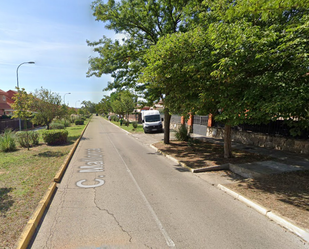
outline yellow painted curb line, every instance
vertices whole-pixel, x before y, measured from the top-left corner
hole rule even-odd
[[[22,233],[17,242],[15,248],[18,249],[26,249],[32,238],[40,221],[54,194],[58,183],[60,182],[63,175],[81,139],[87,127],[91,120],[91,118],[83,130],[80,136],[74,144],[74,145],[70,152],[65,161],[62,165],[60,169],[57,173],[54,179],[54,182],[50,184],[49,188],[48,189],[36,208],[34,212],[24,228]]]
[[[30,218],[21,235],[18,240],[15,248],[18,249],[23,249],[27,248],[28,244],[29,244],[36,229],[40,221],[40,220],[49,204],[52,197],[56,189],[56,183],[54,182],[52,183],[51,183],[47,191],[39,203],[37,207],[34,212]]]
[[[84,128],[79,138],[78,138],[74,144],[73,148],[70,151],[65,161],[62,165],[54,178],[54,181],[58,183],[61,181],[63,175],[66,170],[69,163],[78,145],[85,131],[88,126],[89,122],[90,124],[91,118]]]

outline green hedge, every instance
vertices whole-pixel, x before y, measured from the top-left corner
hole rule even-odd
[[[42,133],[42,137],[45,143],[46,143],[49,145],[57,145],[66,144],[68,140],[68,131],[66,130],[44,130]]]
[[[75,120],[75,125],[84,125],[84,121],[82,120]]]
[[[65,129],[65,125],[62,123],[58,123],[54,122],[52,123],[51,123],[49,128],[53,130],[58,129]]]

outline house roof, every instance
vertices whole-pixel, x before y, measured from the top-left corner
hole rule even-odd
[[[11,110],[9,111],[13,110],[9,104],[4,103],[0,103],[0,109],[3,110]]]
[[[7,96],[8,95],[7,92],[4,91],[0,89],[0,95],[3,95]]]
[[[11,98],[16,94],[19,92],[13,90],[9,90],[8,92],[7,90],[7,96],[8,94],[9,98]]]
[[[14,100],[13,100],[9,97],[6,98],[7,103],[12,104],[14,103]]]

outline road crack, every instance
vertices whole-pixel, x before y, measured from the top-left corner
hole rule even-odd
[[[97,197],[96,194],[96,190],[94,189],[95,194],[94,203],[95,205],[98,210],[106,212],[108,215],[112,217],[117,224],[118,226],[121,230],[123,232],[129,237],[129,243],[133,242],[132,241],[132,237],[129,232],[125,230],[116,217],[113,213],[111,213],[108,209],[102,208],[98,205],[96,201]]]

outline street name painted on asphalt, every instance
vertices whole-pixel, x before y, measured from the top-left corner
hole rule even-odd
[[[91,148],[86,150],[86,157],[81,160],[86,163],[85,164],[85,165],[78,167],[80,168],[79,172],[82,173],[93,173],[104,172],[103,156],[102,151],[100,148]],[[77,182],[76,183],[77,186],[83,188],[93,188],[102,186],[105,182],[103,179],[99,179],[95,178],[96,179],[92,180],[98,183],[90,185],[85,184],[83,184],[90,180],[83,179]],[[103,178],[104,176],[103,174],[98,177]]]

